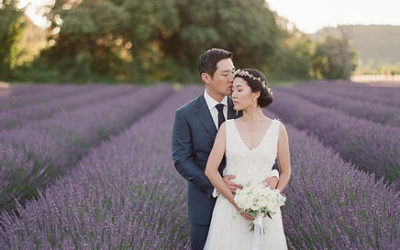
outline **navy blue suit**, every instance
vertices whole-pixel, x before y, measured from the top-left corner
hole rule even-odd
[[[188,199],[187,203],[188,209],[188,215],[191,228],[191,241],[192,249],[202,249],[205,243],[212,214],[216,198],[212,198],[213,186],[204,173],[208,158],[213,146],[217,131],[203,94],[176,110],[173,130],[172,147],[172,155],[175,166],[177,170],[188,182]],[[233,106],[232,99],[228,97],[228,119],[233,119],[242,115],[241,111],[237,116]],[[223,159],[218,169],[221,174],[225,164],[225,159]]]

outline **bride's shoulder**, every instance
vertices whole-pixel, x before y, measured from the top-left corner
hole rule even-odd
[[[274,123],[279,124],[281,123],[279,119],[277,118],[271,118],[267,116],[264,116],[267,122],[270,124]]]
[[[284,123],[283,123],[278,119],[273,119],[277,124],[278,126],[279,124],[279,137],[280,139],[283,135],[283,137],[287,137],[287,131],[285,126]]]
[[[270,118],[266,117],[269,119],[270,119],[271,123],[275,123],[275,124],[279,129],[280,134],[285,133],[286,133],[286,128],[283,122],[282,122],[277,118]]]
[[[281,126],[285,126],[284,125],[278,118],[274,118],[270,120],[272,120],[272,122],[274,122],[279,125]]]

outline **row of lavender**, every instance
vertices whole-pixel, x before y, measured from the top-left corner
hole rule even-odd
[[[32,86],[28,89],[34,89],[39,88],[39,90],[29,94],[18,95],[5,97],[0,97],[0,112],[7,110],[47,101],[52,99],[61,98],[74,95],[80,93],[88,92],[100,87],[97,85],[92,84],[90,85],[79,86],[73,85],[62,85],[60,86],[56,85],[52,85],[44,87],[40,86]]]
[[[0,207],[9,209],[14,207],[14,198],[21,201],[27,198],[31,198],[37,194],[36,188],[44,187],[50,183],[57,177],[67,172],[71,167],[76,165],[80,158],[86,154],[90,148],[126,127],[159,104],[159,100],[164,98],[174,91],[167,84],[140,89],[119,97],[111,98],[99,103],[83,106],[71,111],[65,111],[59,112],[47,119],[31,122],[20,128],[0,131]]]
[[[20,96],[25,95],[32,95],[32,94],[46,89],[50,86],[55,86],[53,85],[44,85],[46,84],[38,85],[29,84],[25,85],[13,85],[5,87],[0,87],[0,99],[3,98],[7,98]]]
[[[329,108],[337,109],[345,113],[355,117],[372,121],[378,123],[390,125],[396,127],[400,127],[400,107],[390,106],[372,102],[368,102],[356,100],[331,93],[326,89],[317,87],[318,85],[303,84],[288,88],[278,88],[279,91],[286,91],[295,94],[312,102],[318,105]],[[336,84],[332,84],[332,88],[336,88]],[[400,100],[400,92],[398,97]]]
[[[0,130],[18,127],[23,125],[28,121],[39,120],[50,116],[57,112],[69,110],[85,105],[106,100],[106,99],[124,95],[132,92],[138,88],[132,85],[128,86],[123,85],[110,87],[110,86],[99,85],[88,91],[83,91],[83,93],[78,93],[71,96],[67,96],[60,98],[52,99],[34,104],[6,110],[0,113]]]
[[[302,130],[306,130],[317,135],[324,144],[331,147],[336,151],[346,160],[355,164],[361,169],[375,173],[379,177],[384,177],[391,182],[396,184],[400,179],[400,128],[380,124],[350,116],[338,110],[321,107],[287,91],[281,91],[277,90],[275,93],[276,100],[269,108],[277,114],[285,121]]]
[[[343,81],[316,81],[312,82],[306,82],[305,85],[308,86],[312,85],[312,89],[320,89],[324,90],[333,95],[337,95],[351,99],[370,103],[371,104],[379,104],[383,105],[396,107],[400,108],[400,88],[396,87],[379,87],[375,86],[373,87],[362,84]]]
[[[41,194],[39,199],[28,203],[25,208],[19,207],[17,216],[4,213],[1,218],[3,222],[1,247],[6,249],[27,248],[49,249],[53,248],[104,249],[177,249],[188,248],[188,225],[186,220],[185,191],[185,180],[175,171],[170,155],[171,135],[173,119],[173,110],[202,91],[196,87],[187,87],[164,102],[154,112],[135,123],[130,129],[95,149],[72,171]],[[358,170],[346,163],[330,149],[323,146],[315,137],[311,137],[287,125],[290,139],[293,175],[287,190],[288,202],[283,211],[284,225],[290,248],[297,249],[305,248],[310,249],[396,249],[400,235],[400,198],[398,192],[387,187],[380,181],[376,182],[372,176]]]

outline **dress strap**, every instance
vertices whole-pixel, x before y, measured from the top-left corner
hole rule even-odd
[[[280,126],[281,122],[277,119],[273,119],[271,126],[275,126],[271,128],[273,137],[274,138],[278,141],[280,132]]]
[[[227,148],[233,143],[231,143],[233,131],[232,125],[235,125],[231,122],[235,121],[233,119],[229,119],[225,121],[225,125],[226,135],[225,134],[226,142],[226,150],[230,150]]]

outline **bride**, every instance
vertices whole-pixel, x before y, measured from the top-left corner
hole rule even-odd
[[[266,178],[270,176],[276,157],[278,157],[280,172],[279,181],[277,187],[281,193],[290,179],[291,171],[288,138],[285,127],[280,121],[266,117],[261,110],[272,102],[272,92],[265,77],[260,71],[253,69],[238,70],[234,77],[232,98],[235,110],[243,110],[243,116],[237,119],[228,120],[219,128],[214,145],[207,162],[205,173],[219,193],[213,212],[211,223],[204,249],[241,249],[252,249],[253,239],[253,234],[250,230],[250,224],[254,218],[248,214],[240,212],[240,209],[234,200],[234,195],[225,183],[218,171],[218,167],[225,153],[226,161],[226,166],[224,170],[224,175],[236,175],[234,182],[242,186],[249,181],[265,182]],[[265,233],[262,238],[262,249],[287,249],[280,208],[271,218],[264,217],[263,222]]]

